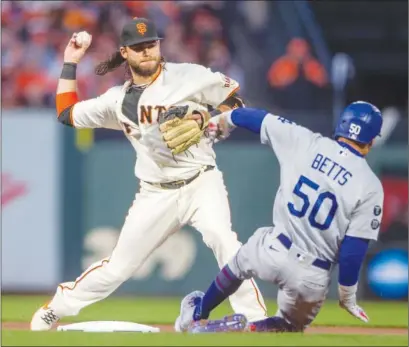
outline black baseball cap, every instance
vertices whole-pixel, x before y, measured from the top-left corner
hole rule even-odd
[[[129,46],[141,43],[159,40],[163,39],[158,36],[155,24],[151,21],[145,18],[133,18],[132,20],[125,24],[122,30],[120,38],[120,42],[121,46]]]

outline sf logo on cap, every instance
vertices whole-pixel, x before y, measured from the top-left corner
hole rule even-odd
[[[147,29],[147,27],[145,23],[138,23],[136,26],[137,29],[140,34],[143,35],[146,33]]]

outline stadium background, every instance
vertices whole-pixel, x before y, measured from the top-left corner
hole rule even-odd
[[[85,99],[95,97],[113,85],[123,83],[123,69],[100,78],[94,75],[94,66],[117,48],[118,35],[124,22],[133,16],[149,17],[155,21],[163,38],[162,51],[168,61],[201,63],[240,81],[242,93],[250,106],[261,107],[282,115],[329,137],[335,117],[346,104],[354,100],[364,100],[374,103],[382,110],[386,121],[383,132],[368,160],[382,181],[385,191],[384,217],[379,242],[373,246],[361,275],[359,297],[369,299],[408,299],[408,184],[407,139],[408,133],[407,2],[355,2],[353,11],[348,2],[262,1],[253,2],[223,1],[117,1],[113,2],[99,1],[2,1],[2,37],[2,286],[3,292],[52,292],[59,282],[73,279],[92,262],[110,254],[138,184],[133,175],[134,151],[120,131],[79,131],[63,127],[56,121],[55,92],[62,65],[62,53],[72,32],[85,30],[93,34],[93,43],[78,69],[80,98]],[[257,136],[237,130],[227,142],[215,146],[219,165],[224,173],[231,205],[233,226],[244,242],[257,227],[271,224],[271,210],[274,194],[278,186],[278,164],[273,154],[257,142]],[[121,293],[180,296],[196,288],[204,289],[218,269],[210,250],[205,247],[196,231],[186,228],[167,241],[134,276],[116,292]],[[276,289],[264,283],[260,284],[265,297],[274,297]],[[334,278],[330,296],[336,298],[336,278]]]

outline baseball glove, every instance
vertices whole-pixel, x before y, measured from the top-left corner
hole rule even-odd
[[[205,111],[200,111],[195,110],[190,113],[188,104],[185,106],[172,106],[170,109],[159,114],[158,118],[159,128],[168,147],[174,155],[179,154],[185,151],[193,145],[199,143],[211,117],[209,113]],[[198,124],[197,120],[201,120]]]

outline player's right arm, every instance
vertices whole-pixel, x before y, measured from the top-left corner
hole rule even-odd
[[[85,41],[80,48],[76,42],[77,34],[74,33],[67,46],[64,53],[64,64],[61,76],[58,82],[56,100],[56,105],[58,120],[65,125],[77,128],[108,128],[121,130],[121,127],[115,118],[114,103],[109,91],[99,97],[83,101],[79,101],[77,90],[77,82],[76,73],[77,65],[84,55],[90,45],[91,41]]]

